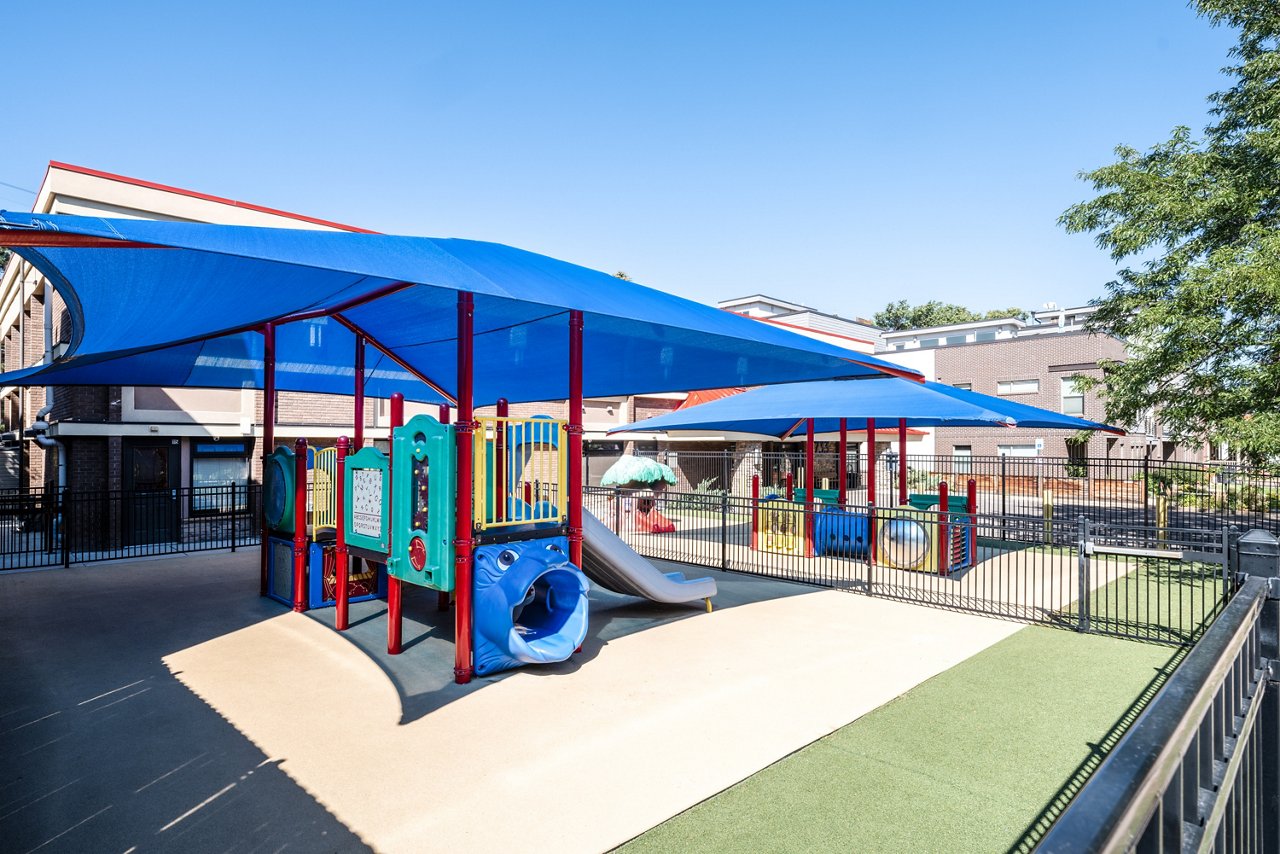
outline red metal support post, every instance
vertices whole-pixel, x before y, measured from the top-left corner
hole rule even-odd
[[[839,421],[838,475],[839,479],[838,490],[838,502],[841,506],[845,505],[847,496],[847,419],[842,417]]]
[[[815,426],[814,419],[808,418],[806,424],[806,436],[805,455],[806,465],[805,480],[806,498],[804,510],[805,528],[804,527],[806,556],[814,557],[814,515],[817,505],[815,490],[816,479],[815,474],[815,437],[814,432]]]
[[[308,519],[307,508],[308,489],[307,478],[307,440],[299,436],[295,442],[295,478],[293,555],[293,611],[298,612],[307,611],[307,568],[308,548],[307,523]]]
[[[447,404],[440,404],[438,416],[438,420],[442,425],[446,425],[450,423],[451,407]]]
[[[751,549],[756,550],[758,546],[759,510],[760,488],[760,476],[757,474],[752,476],[752,504],[751,527]]]
[[[387,575],[387,605],[388,609],[387,650],[389,655],[398,655],[402,650],[402,582]],[[395,429],[403,425],[404,417],[404,402],[403,395],[397,392],[392,394],[390,401],[390,420],[389,439],[392,438]],[[392,540],[389,544],[389,552],[394,553],[394,528],[391,532]],[[397,463],[393,451],[390,463],[393,468]],[[390,447],[394,449],[393,442]]]
[[[939,482],[938,489],[939,500],[938,509],[938,572],[942,577],[949,574],[951,550],[950,533],[950,527],[948,523],[948,510],[949,490],[948,483],[944,480]]]
[[[873,564],[877,561],[877,540],[875,514],[876,484],[875,418],[868,418],[866,425],[867,459],[867,473],[866,478],[867,490],[869,549],[869,560]]]
[[[898,425],[899,456],[898,461],[898,504],[902,505],[907,503],[908,490],[907,477],[908,468],[907,461],[907,427],[905,418],[900,418]]]
[[[968,535],[969,543],[970,565],[977,564],[976,534],[977,530],[977,489],[976,480],[972,478],[967,481],[967,512],[969,516],[969,526]]]
[[[567,430],[568,436],[567,464],[568,474],[566,493],[568,504],[568,514],[570,561],[576,566],[582,566],[583,515],[583,486],[582,482],[583,450],[583,337],[584,325],[583,312],[571,309],[569,316],[569,406]]]
[[[357,333],[355,337],[354,396],[354,450],[362,449],[364,442],[365,414],[365,340],[363,334]]]
[[[794,473],[788,470],[785,480],[785,490],[787,501],[794,501]]]
[[[350,444],[347,436],[340,436],[336,443],[335,466],[335,521],[336,531],[335,554],[335,628],[339,631],[347,630],[349,623],[349,581],[350,559],[346,542],[345,521],[345,461]]]
[[[455,683],[467,684],[473,676],[472,650],[472,569],[473,535],[472,525],[474,488],[473,484],[474,352],[474,296],[469,292],[459,292],[457,306],[457,415],[455,432],[457,452],[457,483],[455,537]]]
[[[264,339],[263,422],[262,449],[263,471],[265,475],[267,458],[274,450],[276,364],[275,327],[273,323],[267,322],[261,329]],[[266,596],[268,587],[268,558],[270,546],[268,524],[263,510],[261,524],[260,596]]]
[[[494,521],[504,521],[507,502],[506,442],[507,427],[505,421],[500,420],[507,418],[509,414],[509,404],[506,398],[499,398],[496,404],[496,413],[498,420],[495,424],[494,447]]]

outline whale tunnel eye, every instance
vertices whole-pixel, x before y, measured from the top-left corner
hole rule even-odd
[[[498,556],[498,563],[503,569],[508,568],[514,564],[518,559],[518,555],[514,550],[508,549],[504,549]]]
[[[563,554],[563,550],[561,548],[558,544],[552,543],[547,546],[547,549],[554,552]]]

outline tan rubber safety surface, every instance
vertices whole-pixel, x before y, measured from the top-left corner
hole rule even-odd
[[[589,661],[515,673],[466,692],[418,717],[404,718],[397,686],[370,655],[314,618],[284,612],[164,656],[168,669],[343,824],[373,848],[386,852],[457,851],[598,852],[621,843],[836,729],[1022,628],[1017,624],[824,589],[762,601],[670,622],[608,640]],[[424,646],[406,650],[403,656],[439,654]]]

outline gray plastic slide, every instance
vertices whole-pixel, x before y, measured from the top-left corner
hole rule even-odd
[[[591,513],[583,511],[584,535],[582,569],[591,581],[614,592],[646,598],[655,602],[678,603],[713,597],[718,592],[714,578],[687,579],[681,572],[663,573],[636,552]]]

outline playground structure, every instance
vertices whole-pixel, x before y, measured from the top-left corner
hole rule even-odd
[[[299,439],[294,448],[278,447],[265,460],[263,478],[263,514],[268,532],[266,596],[292,605],[300,594],[308,608],[331,607],[337,605],[339,584],[336,517],[338,492],[336,478],[339,448],[309,449],[304,439]],[[385,571],[379,563],[367,561],[360,571],[346,573],[345,594],[347,601],[357,602],[386,596]],[[301,549],[305,571],[301,579],[296,573],[298,561],[295,556]]]
[[[671,468],[655,460],[631,455],[622,455],[604,474],[601,480],[601,486],[613,486],[616,491],[614,498],[620,503],[613,511],[615,529],[619,533],[628,521],[636,531],[653,534],[673,533],[676,524],[658,509],[658,499],[668,486],[675,486],[678,480]]]
[[[496,416],[475,419],[470,437],[450,420],[450,407],[441,405],[438,419],[421,413],[405,422],[402,395],[391,399],[391,454],[366,446],[352,453],[345,435],[333,448],[309,450],[305,439],[273,451],[264,464],[264,521],[269,545],[264,554],[264,594],[301,610],[332,605],[338,630],[349,628],[349,603],[383,597],[388,600],[388,653],[398,654],[402,647],[402,583],[437,590],[439,610],[469,602],[471,673],[486,675],[519,666],[567,660],[582,644],[588,630],[590,584],[581,560],[572,560],[569,515],[575,501],[569,490],[569,423],[544,416],[511,419],[505,399],[498,402]],[[662,574],[588,515],[594,548],[582,549],[590,576],[605,588],[662,602],[709,601],[716,591],[713,579],[686,580],[681,573]],[[467,522],[475,545],[465,566],[456,539],[457,527]],[[460,448],[468,449],[475,468],[469,482],[461,477]],[[461,589],[459,577],[470,577],[470,597]]]
[[[898,505],[880,509],[870,502],[864,510],[847,507],[843,476],[838,490],[814,489],[814,440],[811,428],[806,445],[805,488],[796,490],[792,476],[788,474],[783,497],[768,495],[762,498],[758,474],[752,478],[751,548],[804,558],[831,555],[870,560],[891,568],[934,573],[944,576],[972,567],[977,560],[976,525],[977,502],[976,481],[968,480],[966,497],[951,498],[947,481],[939,481],[937,494],[907,492],[905,472],[898,478]],[[868,495],[875,495],[874,420],[869,420],[868,441],[872,448],[868,474]],[[841,459],[845,458],[847,433],[841,424]],[[905,455],[900,455],[900,465],[904,464]]]

